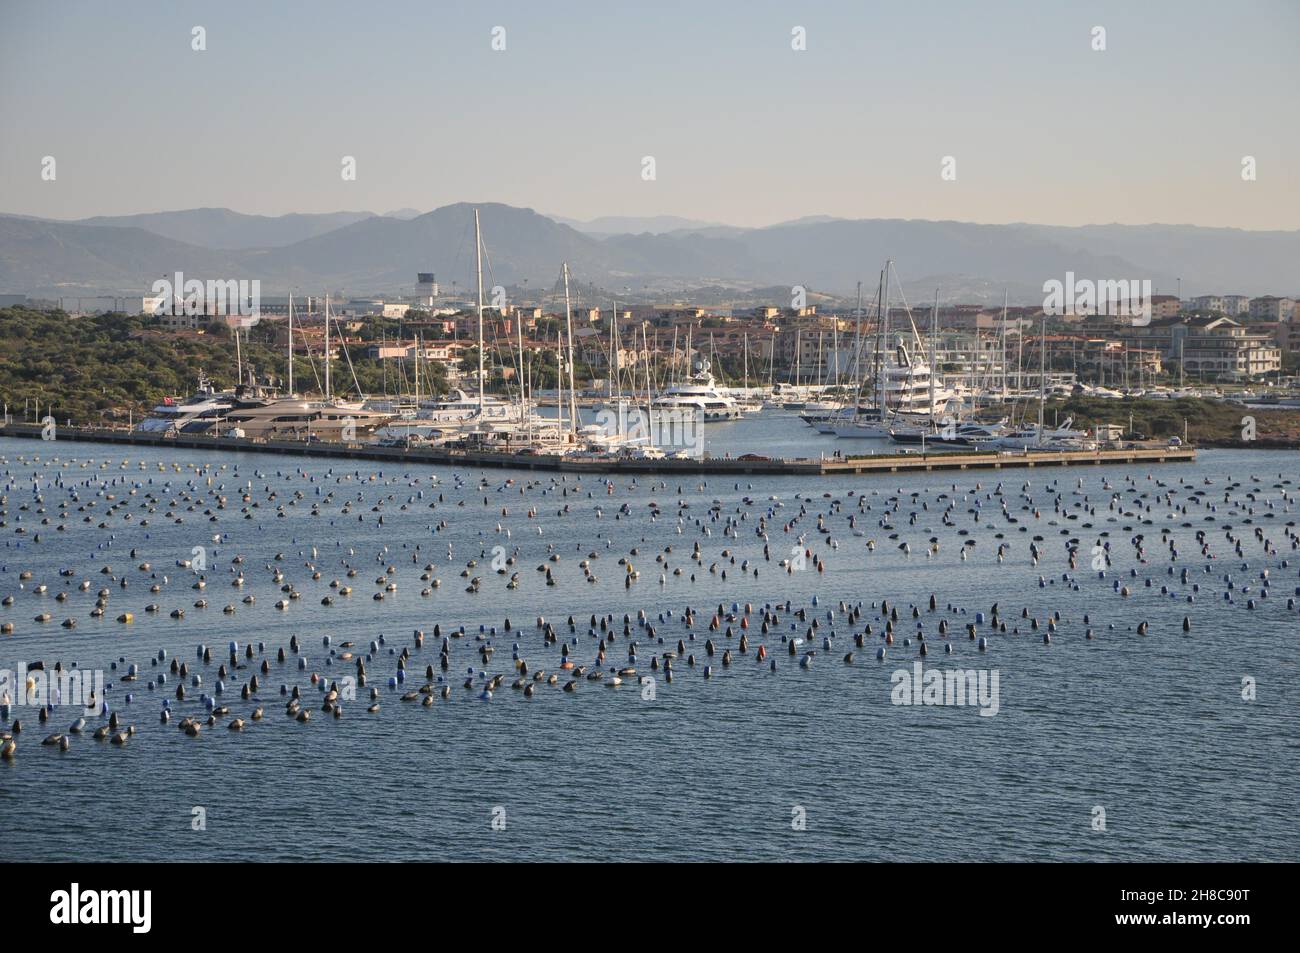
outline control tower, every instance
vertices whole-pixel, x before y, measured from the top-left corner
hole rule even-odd
[[[418,273],[415,293],[417,306],[424,307],[432,307],[438,294],[438,286],[435,273]]]

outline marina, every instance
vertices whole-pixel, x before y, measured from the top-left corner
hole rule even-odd
[[[937,941],[967,941],[969,925],[934,913],[956,897],[997,900],[976,933],[1020,942],[1057,932],[1231,937],[1288,924],[1272,865],[1300,860],[1300,742],[1300,271],[1294,109],[1300,5],[1272,0],[1248,17],[1203,0],[1158,4],[690,4],[254,3],[135,3],[9,3],[0,13],[7,148],[0,149],[0,841],[7,916],[21,936],[185,944],[204,934],[196,888],[236,864],[239,936],[276,936],[272,921],[403,930],[402,898],[366,876],[380,864],[437,897],[462,895],[432,864],[855,864],[892,919],[932,927]],[[398,899],[397,917],[361,910],[353,900]],[[1090,117],[1108,133],[1078,141],[1076,117]],[[1215,139],[1189,149],[1166,128]]]
[[[781,457],[747,454],[693,458],[646,458],[456,450],[433,447],[397,447],[323,440],[256,440],[247,438],[194,435],[166,436],[148,432],[66,427],[58,427],[54,440],[199,450],[271,453],[332,458],[589,473],[655,473],[667,476],[747,474],[786,475],[830,475],[1055,466],[1097,465],[1123,463],[1188,463],[1197,459],[1194,447],[1158,445],[1079,451],[1034,451],[1032,441],[1026,440],[1018,450],[995,450],[980,452],[883,452],[869,455],[824,455],[817,458]],[[14,423],[0,427],[0,436],[40,439],[41,426]]]
[[[388,858],[579,859],[607,849],[626,859],[684,859],[724,850],[739,858],[1217,859],[1244,851],[1281,859],[1297,849],[1286,818],[1295,762],[1281,758],[1294,691],[1283,681],[1248,705],[1221,673],[1283,669],[1299,617],[1294,455],[1267,451],[1205,451],[1194,468],[1108,462],[1082,469],[910,473],[895,479],[791,474],[668,479],[644,474],[592,474],[9,438],[0,447],[0,652],[14,674],[0,718],[0,834],[41,824],[41,790],[79,788],[41,842],[48,859],[75,858],[92,838],[98,859],[165,861],[176,849],[203,859],[313,860],[324,842],[382,844]],[[966,706],[928,707],[897,692],[933,671],[949,679],[983,673]],[[803,422],[779,416],[763,424],[776,448],[800,441]],[[1211,810],[1228,783],[1253,821]],[[963,841],[916,839],[938,813]],[[1089,814],[1100,803],[1111,817],[1108,836],[1088,837]],[[97,689],[85,711],[67,681],[76,672]],[[1226,761],[1233,777],[1272,777],[1280,786],[1226,782],[1216,766]],[[51,707],[23,701],[29,689],[65,692]],[[133,802],[132,825],[119,823],[123,799]],[[1145,779],[1140,797],[1124,787],[1136,773]],[[807,814],[806,830],[791,829],[791,811]]]

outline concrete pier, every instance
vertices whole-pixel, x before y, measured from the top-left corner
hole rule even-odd
[[[358,459],[408,464],[482,467],[586,473],[650,473],[667,476],[724,475],[826,476],[927,471],[1123,464],[1186,463],[1196,461],[1195,448],[1148,445],[1092,451],[1042,451],[914,452],[809,458],[722,457],[706,456],[696,459],[634,460],[589,456],[471,452],[434,448],[382,447],[368,444],[315,441],[265,440],[197,435],[166,436],[127,430],[61,426],[55,429],[54,442],[74,442],[211,451],[269,453],[323,458]],[[0,437],[42,439],[41,425],[11,423],[0,427]]]

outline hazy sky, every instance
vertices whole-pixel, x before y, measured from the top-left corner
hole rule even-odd
[[[499,201],[572,217],[670,214],[757,226],[813,214],[1069,224],[1167,222],[1259,228],[1300,228],[1300,0],[1219,0],[912,2],[493,2],[281,0],[92,0],[0,0],[0,211],[64,218],[207,206],[265,214],[434,207],[456,201]],[[344,155],[356,157],[356,181],[340,176]],[[1242,181],[1242,158],[1256,159],[1257,180]],[[642,180],[642,157],[654,156],[657,179]],[[944,156],[955,158],[956,181],[939,176]],[[206,29],[206,51],[192,50],[193,27]],[[795,26],[806,28],[806,51],[791,49]],[[1105,27],[1106,51],[1092,50],[1094,26]],[[56,160],[56,180],[40,178],[45,155]],[[496,26],[505,27],[505,51],[490,48]]]

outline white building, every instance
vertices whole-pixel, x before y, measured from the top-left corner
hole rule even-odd
[[[1247,295],[1223,295],[1224,311],[1230,316],[1235,316],[1248,312],[1250,299]]]
[[[131,315],[154,314],[160,306],[163,299],[159,296],[106,296],[62,297],[58,299],[58,307],[72,315],[91,315],[117,312]]]
[[[1205,295],[1192,298],[1190,302],[1192,309],[1199,312],[1226,312],[1224,297],[1221,295]]]
[[[1249,304],[1249,314],[1251,318],[1279,322],[1291,320],[1297,302],[1293,298],[1267,295],[1250,299]]]

